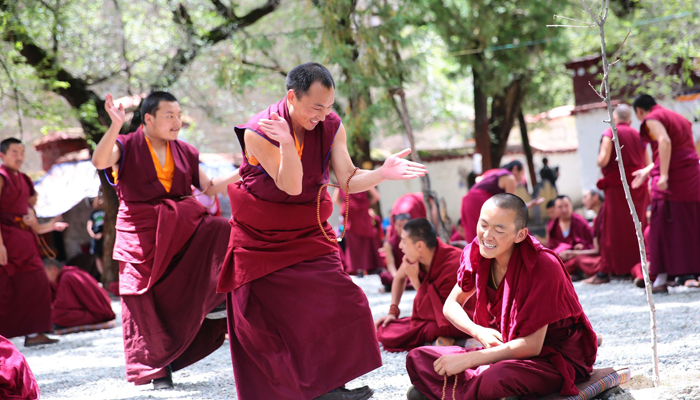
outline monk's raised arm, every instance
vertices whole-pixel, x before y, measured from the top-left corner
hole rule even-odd
[[[610,159],[612,152],[613,144],[611,139],[607,136],[603,136],[600,146],[599,153],[597,160],[597,165],[602,168],[606,166]]]
[[[667,186],[670,161],[671,156],[672,144],[664,125],[659,121],[650,119],[645,122],[649,130],[650,136],[657,141],[660,167],[660,175],[658,184],[660,189],[664,190],[668,187],[662,187],[662,183]]]
[[[126,114],[122,104],[117,108],[114,104],[111,94],[106,95],[105,109],[109,114],[112,121],[111,125],[96,147],[92,157],[92,162],[96,169],[105,169],[116,165],[119,161],[121,157],[121,149],[117,142],[118,135],[123,125]]]
[[[279,148],[262,136],[251,130],[245,130],[244,139],[247,153],[257,159],[265,170],[273,180],[278,188],[283,191],[292,196],[299,195],[302,190],[302,186],[303,172],[301,160],[295,146],[294,139],[290,134],[285,135],[281,132],[275,132],[277,135],[271,135],[271,131],[265,133],[280,144]],[[273,124],[271,129],[285,129],[279,124]],[[289,129],[285,120],[284,125]]]

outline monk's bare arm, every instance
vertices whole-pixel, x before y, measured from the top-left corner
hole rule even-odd
[[[408,279],[408,275],[406,273],[405,268],[400,267],[393,279],[391,291],[391,298],[392,304],[399,304],[406,287],[406,280]]]
[[[443,313],[447,320],[451,322],[456,328],[474,337],[477,330],[481,327],[473,322],[464,309],[464,305],[472,296],[476,292],[476,288],[469,292],[464,292],[458,283],[452,290],[443,307]]]
[[[121,149],[117,144],[117,139],[125,118],[125,111],[122,104],[117,108],[113,102],[112,97],[109,93],[106,97],[105,108],[109,115],[112,121],[111,125],[96,147],[92,158],[92,162],[96,169],[105,169],[116,165],[119,161],[121,157]]]
[[[302,190],[303,170],[301,160],[298,153],[292,136],[289,136],[289,140],[283,142],[279,141],[281,147],[278,148],[266,139],[255,132],[250,130],[246,130],[244,136],[245,143],[248,154],[256,158],[275,183],[278,188],[288,194],[294,196],[300,194]],[[277,139],[282,140],[285,136],[281,135]]]
[[[397,273],[397,269],[395,264],[395,260],[393,254],[393,250],[391,244],[387,241],[385,241],[383,247],[387,264],[387,269],[393,278]]]
[[[201,189],[205,189],[203,193],[208,196],[212,196],[226,191],[228,185],[237,181],[241,178],[238,170],[214,178],[210,180],[201,166],[199,168],[200,183]]]
[[[663,180],[667,182],[672,146],[671,141],[665,128],[661,122],[654,120],[647,120],[646,123],[652,137],[657,141],[660,165],[660,181]]]
[[[611,139],[604,135],[601,142],[599,154],[597,160],[597,165],[602,168],[606,166],[609,162],[612,152],[613,144]]]
[[[514,176],[512,175],[504,175],[499,178],[499,187],[503,188],[506,193],[515,194],[515,191],[517,187],[517,182]]]

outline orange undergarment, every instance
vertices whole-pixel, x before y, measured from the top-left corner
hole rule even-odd
[[[300,159],[301,159],[303,152],[304,147],[304,143],[299,143],[297,139],[296,135],[294,135],[295,146]],[[249,154],[246,149],[245,154],[247,159],[250,165],[256,166],[260,165],[259,161],[254,157],[250,155]]]
[[[170,192],[172,185],[175,166],[174,165],[174,159],[171,150],[170,143],[168,140],[166,147],[166,156],[165,165],[161,166],[159,159],[152,146],[148,137],[145,137],[156,171],[158,179],[161,183],[167,192]],[[112,174],[115,184],[118,180],[118,170],[113,168]]]

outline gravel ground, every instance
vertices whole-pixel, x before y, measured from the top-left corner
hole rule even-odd
[[[643,290],[636,288],[629,282],[615,281],[607,285],[593,286],[575,283],[576,290],[595,330],[604,336],[604,343],[598,354],[597,367],[628,366],[632,369],[633,380],[622,393],[609,397],[617,400],[700,399],[700,291],[673,287],[670,294],[655,297],[659,327],[659,354],[662,385],[656,389],[651,386],[651,352],[649,328],[649,314]],[[25,355],[39,383],[43,399],[135,400],[144,399],[236,399],[228,345],[224,346],[204,360],[174,374],[175,386],[174,390],[152,391],[150,385],[137,387],[125,381],[123,350],[120,323],[116,329],[65,335],[57,345],[34,348],[23,348],[23,339],[16,338],[12,340]],[[382,353],[385,366],[350,383],[349,387],[368,385],[375,389],[375,400],[405,399],[405,393],[410,384],[405,368],[406,353]],[[367,294],[375,319],[385,314],[390,304],[390,294],[379,294],[380,283],[377,275],[354,280]],[[406,292],[401,304],[402,316],[409,313],[415,292]],[[119,300],[114,300],[112,304],[119,322],[121,308]]]

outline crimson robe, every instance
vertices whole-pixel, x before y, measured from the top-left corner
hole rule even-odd
[[[654,165],[650,174],[652,180],[651,191],[651,214],[649,239],[651,274],[666,273],[671,276],[700,274],[700,234],[700,165],[692,133],[692,124],[681,115],[655,104],[642,122],[640,132],[642,140],[651,143]],[[658,142],[652,140],[646,123],[649,119],[658,121],[665,127],[671,142],[668,185],[667,190],[660,190],[657,185],[660,175],[660,161],[658,151]]]
[[[8,340],[4,337],[0,335],[0,399],[7,400],[35,400],[40,398],[39,388],[35,378],[29,366],[24,357],[16,347]]]
[[[476,236],[477,226],[481,209],[484,203],[495,194],[503,193],[506,191],[498,185],[500,177],[513,174],[505,169],[498,169],[484,174],[484,178],[478,183],[474,185],[462,199],[461,212],[461,222],[464,229],[464,237],[467,242],[471,242]]]
[[[377,338],[386,351],[393,352],[407,351],[423,345],[427,342],[433,342],[440,336],[456,338],[465,338],[469,336],[453,326],[444,316],[442,311],[445,301],[456,284],[461,250],[439,240],[432,259],[431,265],[414,298],[412,315],[395,321],[384,327],[380,326],[377,331]],[[474,301],[470,300],[465,307],[469,315],[473,317]]]
[[[568,237],[564,237],[563,233],[559,224],[559,218],[555,219],[548,229],[549,239],[548,248],[559,254],[561,251],[573,249],[578,244],[583,245],[583,249],[590,249],[594,248],[593,237],[592,231],[587,221],[581,216],[572,212],[572,218]]]
[[[340,126],[340,118],[332,112],[311,131],[306,131],[301,158],[303,170],[302,193],[293,197],[279,189],[261,165],[253,166],[246,157],[244,135],[246,130],[254,131],[274,145],[280,145],[263,134],[257,122],[275,112],[288,122],[292,130],[286,99],[282,99],[235,129],[243,150],[244,160],[240,170],[242,180],[228,187],[232,210],[230,243],[219,281],[218,291],[227,294],[228,327],[237,395],[240,400],[274,399],[305,400],[322,395],[380,366],[381,360],[371,313],[366,296],[342,268],[337,245],[325,238],[318,221],[319,215],[323,231],[331,238],[336,237],[327,221],[332,212],[332,204],[325,188],[321,192],[320,210],[316,202],[320,187],[329,181],[330,154],[335,136]]]
[[[601,212],[606,214],[606,218],[602,222],[600,229],[601,233],[599,240],[600,252],[605,268],[600,272],[616,275],[629,275],[633,266],[640,261],[638,244],[634,224],[624,192],[615,153],[613,153],[607,165],[601,168],[604,177],[597,182],[598,189],[604,190],[605,196]],[[629,123],[617,123],[619,143],[622,148],[622,158],[628,184],[634,179],[632,173],[645,167],[645,149],[637,131],[630,127]],[[646,224],[645,212],[649,202],[648,186],[646,182],[637,189],[630,189],[637,216],[645,228]],[[609,127],[602,135],[612,139],[612,131]]]
[[[505,276],[499,287],[495,289],[490,286],[492,260],[481,257],[477,240],[464,249],[458,274],[458,283],[465,293],[476,288],[475,323],[501,332],[504,343],[530,335],[546,325],[548,326],[542,349],[538,356],[522,360],[505,360],[458,373],[456,397],[462,399],[493,399],[511,396],[544,396],[557,392],[563,395],[573,395],[578,393],[575,383],[588,379],[596,358],[597,337],[583,311],[571,281],[560,259],[550,250],[545,248],[531,236],[521,243],[516,244]],[[407,369],[412,382],[418,390],[432,398],[442,398],[443,378],[434,371],[433,362],[444,354],[458,354],[481,349],[466,350],[458,347],[424,347],[410,351],[407,358]],[[454,377],[449,377],[447,397],[451,398]]]
[[[568,260],[564,261],[564,266],[569,274],[574,274],[579,271],[583,272],[586,276],[591,276],[599,272],[607,271],[608,269],[605,264],[607,261],[600,253],[595,255],[578,255]],[[605,218],[603,209],[601,208],[600,212],[594,220],[593,233],[594,238],[597,238],[600,244],[601,238],[601,227]]]
[[[633,266],[632,271],[631,269],[631,274],[634,279],[644,279],[642,267],[640,262]],[[644,231],[644,237],[646,254],[648,262],[651,258],[650,255],[649,238],[650,230],[650,226],[647,225]],[[656,276],[650,273],[650,278],[652,281],[655,280]],[[651,271],[650,263],[648,266]]]
[[[137,131],[117,138],[122,150],[116,190],[120,201],[116,227],[116,237],[113,258],[119,261],[119,291],[122,297],[122,318],[127,380],[139,385],[166,375],[165,367],[169,364],[175,372],[207,356],[223,344],[226,327],[226,321],[205,319],[207,314],[225,301],[225,296],[216,293],[217,279],[225,253],[226,243],[230,228],[225,219],[211,216],[195,198],[191,197],[191,186],[200,187],[198,151],[180,140],[169,141],[175,166],[171,191],[167,192],[157,177],[156,169],[141,127]]]
[[[111,307],[111,302],[106,290],[99,286],[96,280],[85,271],[77,267],[64,266],[58,274],[56,282],[52,287],[53,291],[52,323],[61,327],[71,327],[94,324],[114,320],[116,317]]]
[[[381,243],[378,239],[377,229],[372,218],[369,213],[370,206],[368,194],[367,192],[349,194],[349,221],[344,221],[345,261],[345,270],[350,274],[356,274],[358,270],[373,271],[382,268],[382,261],[379,254],[379,250]],[[343,203],[341,210],[341,214],[344,218],[346,209],[345,205],[346,193],[341,189],[339,189]]]
[[[28,213],[29,205],[29,198],[35,194],[31,179],[23,173],[16,174],[2,165],[0,169],[0,179],[4,180],[0,198],[0,230],[8,258],[8,263],[0,268],[0,335],[10,338],[30,334],[51,331],[51,292],[50,283],[44,269],[34,232],[23,224],[22,217]]]

